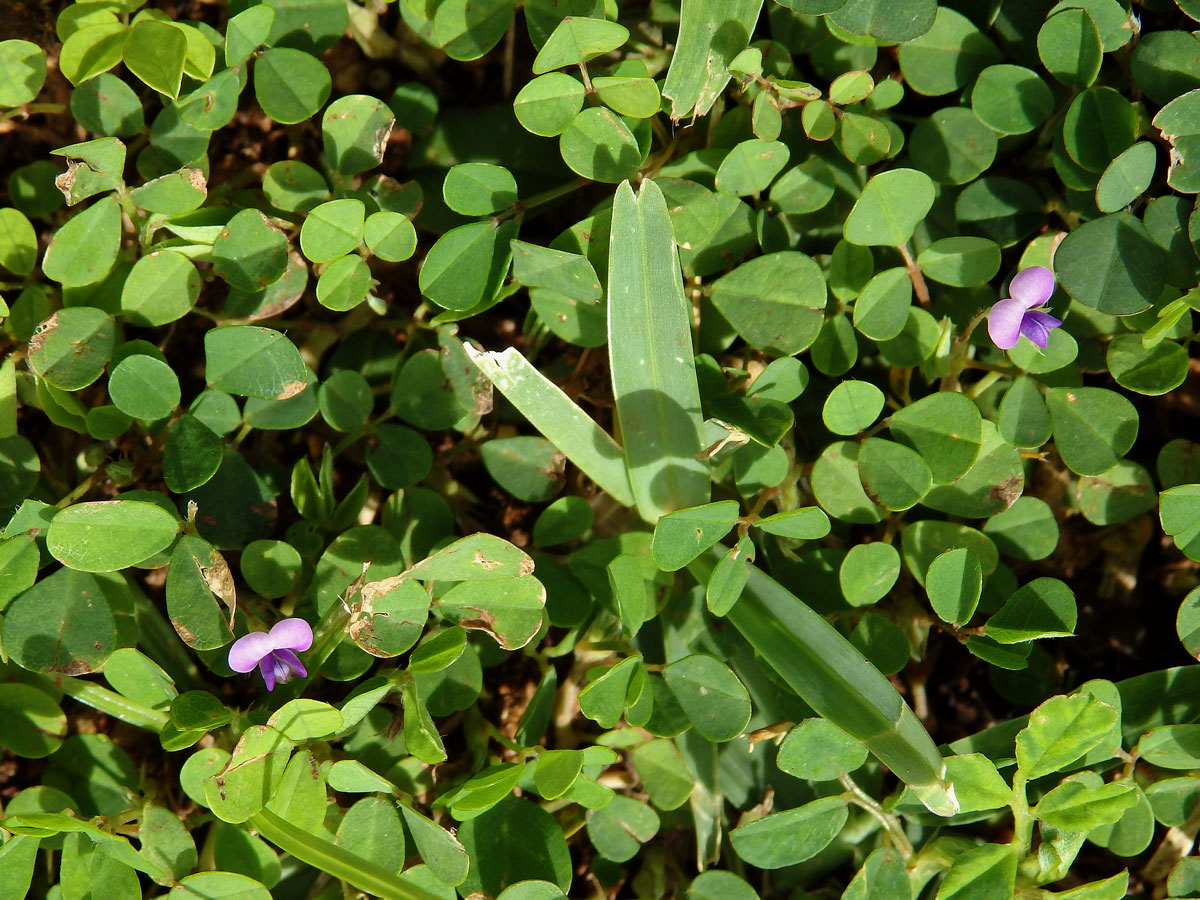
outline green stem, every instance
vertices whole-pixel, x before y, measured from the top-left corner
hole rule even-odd
[[[1014,835],[1012,843],[1017,855],[1018,860],[1023,859],[1028,853],[1031,846],[1034,817],[1029,808],[1027,800],[1026,777],[1018,770],[1013,779],[1013,799],[1010,804],[1014,817]]]
[[[576,191],[590,183],[589,179],[580,176],[572,181],[535,195],[523,201],[519,201],[496,217],[496,221],[501,221],[518,215],[522,215],[540,206],[558,199]]]
[[[268,810],[264,809],[251,818],[250,822],[261,836],[292,856],[367,893],[386,900],[438,900],[437,896],[370,861],[362,858],[333,843],[321,839],[299,828]]]
[[[127,723],[160,734],[171,721],[167,712],[153,709],[91,682],[67,676],[45,679],[52,687],[97,710]]]
[[[914,856],[914,849],[897,818],[886,812],[880,804],[861,789],[847,773],[839,774],[839,780],[846,789],[845,799],[861,807],[878,820],[894,846],[907,863]]]

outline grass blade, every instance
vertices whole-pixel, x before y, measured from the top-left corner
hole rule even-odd
[[[627,181],[618,188],[614,199],[608,277],[608,341],[615,403],[635,502],[641,516],[652,523],[667,512],[707,503],[711,493],[706,463],[700,462],[702,417],[691,338],[691,310],[684,293],[671,223],[662,191],[653,181],[644,181],[637,197]]]
[[[760,570],[753,567],[741,597],[726,616],[753,648],[813,710],[863,743],[885,765],[900,778],[925,806],[938,815],[951,816],[959,809],[951,786],[944,781],[945,764],[931,737],[888,680],[824,618]],[[689,571],[705,584],[723,549],[718,547],[689,564]]]
[[[764,0],[725,0],[719,4],[708,0],[682,0],[679,35],[662,95],[671,101],[671,118],[677,120],[692,115],[706,115],[729,80],[728,65],[747,45],[759,17]]]
[[[626,470],[623,450],[609,435],[560,389],[540,372],[516,349],[510,348],[500,352],[478,351],[467,342],[463,348],[474,363],[537,430],[613,499],[627,507],[635,504]]]

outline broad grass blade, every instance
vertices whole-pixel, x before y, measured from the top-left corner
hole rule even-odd
[[[690,115],[701,116],[707,114],[729,80],[728,65],[736,55],[747,47],[761,10],[764,0],[725,0],[716,4],[710,0],[682,0],[679,35],[662,95],[671,101],[671,119],[679,120]]]

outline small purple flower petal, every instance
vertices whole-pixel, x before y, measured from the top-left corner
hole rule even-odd
[[[1055,281],[1053,274],[1047,267],[1034,266],[1022,270],[1012,278],[1009,287],[1010,297],[1021,303],[1024,308],[1029,309],[1043,305],[1049,300],[1054,291]]]
[[[293,676],[307,677],[307,670],[295,653],[286,649],[279,649],[272,654],[276,661],[276,674],[278,683],[286,683]],[[280,677],[280,666],[284,667],[285,675]]]
[[[1047,346],[1051,330],[1061,325],[1061,321],[1054,317],[1039,310],[1031,310],[1026,312],[1021,325],[1021,333],[1030,339],[1034,344],[1043,349]]]
[[[1004,350],[1012,349],[1019,341],[1022,324],[1025,314],[1025,307],[1018,299],[1003,299],[992,306],[988,319],[988,329],[989,335],[996,346]]]
[[[269,633],[272,650],[286,649],[293,651],[305,651],[311,647],[313,639],[313,633],[311,627],[304,619],[295,617],[282,620],[274,625]]]
[[[276,675],[275,659],[273,654],[269,653],[258,662],[258,668],[264,680],[268,691],[273,691],[275,685]]]
[[[235,671],[244,673],[249,672],[259,665],[262,660],[269,655],[273,648],[271,640],[268,634],[263,632],[251,632],[236,640],[230,648],[228,659],[230,667]]]

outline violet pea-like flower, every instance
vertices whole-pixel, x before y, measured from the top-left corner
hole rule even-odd
[[[1040,308],[1050,299],[1055,287],[1054,275],[1049,269],[1041,266],[1025,268],[1012,278],[1009,288],[1010,297],[1001,300],[992,306],[988,318],[988,332],[995,345],[1004,350],[1013,349],[1023,335],[1040,348],[1046,348],[1051,330],[1061,325],[1061,321]]]
[[[294,675],[307,676],[307,671],[296,654],[311,648],[313,640],[312,629],[306,621],[300,618],[286,618],[277,623],[267,632],[251,632],[236,640],[230,648],[228,663],[234,671],[245,673],[257,667],[262,675],[269,692],[277,685],[287,683]]]

